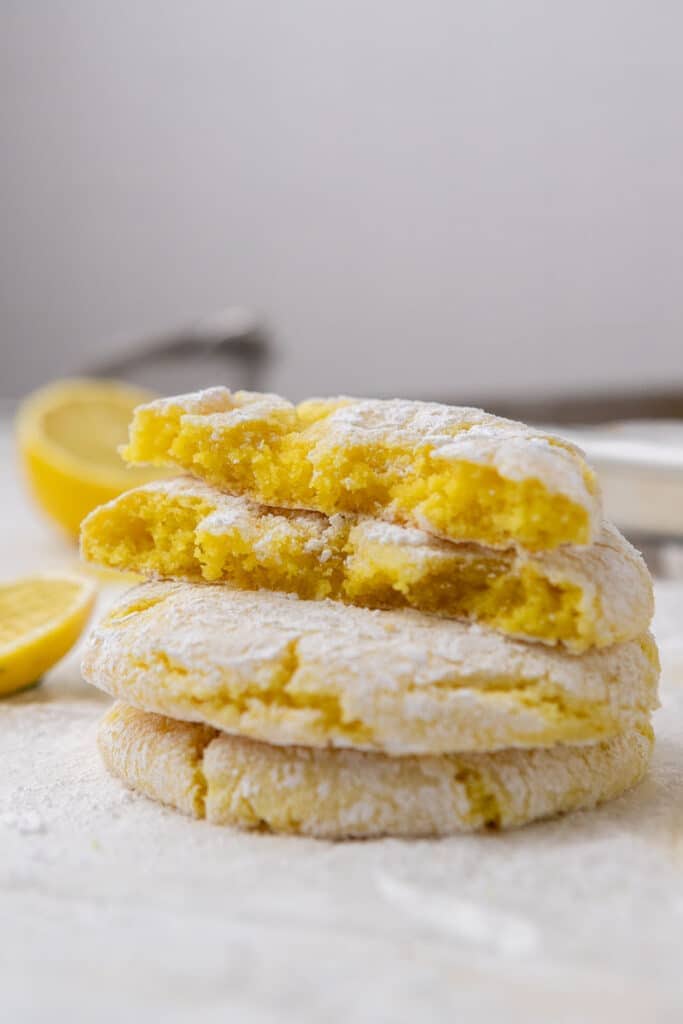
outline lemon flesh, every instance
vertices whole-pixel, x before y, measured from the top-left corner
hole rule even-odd
[[[29,487],[38,504],[46,514],[73,535],[77,535],[82,519],[94,508],[129,488],[158,477],[159,473],[152,470],[126,467],[116,449],[126,439],[128,422],[136,405],[151,398],[148,392],[120,383],[89,380],[72,380],[55,383],[30,395],[20,406],[17,424],[19,450]]]
[[[21,579],[0,585],[0,695],[6,695],[25,688],[38,681],[40,677],[71,649],[83,631],[94,603],[95,591],[93,585],[79,577],[51,574]]]

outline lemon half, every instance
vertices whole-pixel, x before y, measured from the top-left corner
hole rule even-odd
[[[29,485],[38,503],[47,514],[73,535],[77,536],[81,521],[91,510],[129,488],[159,477],[160,471],[144,468],[129,468],[123,462],[116,449],[127,440],[128,427],[134,408],[154,397],[148,392],[123,383],[91,380],[65,380],[50,385],[30,395],[20,407],[17,423],[19,449]]]
[[[94,585],[78,576],[50,573],[0,584],[0,695],[6,695],[31,685],[68,652],[82,633],[92,609],[96,593]]]

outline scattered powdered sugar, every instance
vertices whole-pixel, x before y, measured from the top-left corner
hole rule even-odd
[[[31,811],[9,811],[0,813],[0,826],[4,826],[15,830],[21,834],[26,835],[39,834],[47,831],[47,826],[45,822],[38,813]]]
[[[482,903],[475,903],[452,897],[445,901],[443,893],[425,891],[423,886],[410,885],[409,881],[380,870],[376,876],[379,889],[388,901],[419,922],[435,926],[440,930],[476,947],[483,947],[495,955],[516,958],[536,954],[541,941],[540,929],[527,918],[499,911]]]
[[[242,535],[247,535],[251,532],[250,528],[251,524],[247,508],[243,506],[236,505],[232,507],[224,507],[208,515],[202,519],[199,525],[204,532],[217,535],[230,531],[237,528]]]
[[[418,529],[380,520],[364,519],[362,523],[362,533],[365,539],[381,544],[389,544],[401,547],[426,548],[431,551],[448,550],[452,547],[445,541],[441,541],[428,533]]]
[[[294,789],[302,785],[304,778],[304,765],[299,761],[294,760],[287,764],[282,764],[278,766],[276,777],[276,785],[285,789]]]

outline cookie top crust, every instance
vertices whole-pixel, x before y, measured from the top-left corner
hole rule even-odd
[[[326,512],[353,511],[419,527],[450,540],[473,540],[502,547],[514,542],[540,550],[566,543],[590,544],[601,526],[601,504],[598,483],[579,448],[555,436],[472,408],[413,401],[337,398],[311,399],[296,406],[275,394],[241,392],[221,387],[154,401],[136,410],[124,456],[129,462],[177,465],[232,493],[241,493],[266,503]]]
[[[644,721],[657,702],[658,659],[653,640],[649,636],[575,657],[558,649],[512,640],[484,628],[409,611],[373,611],[330,601],[307,601],[269,591],[234,591],[222,585],[153,582],[142,585],[123,598],[91,633],[82,664],[86,680],[140,708],[278,744],[353,747],[399,754],[498,749],[513,746],[546,746],[558,742],[593,742]]]
[[[107,768],[134,789],[190,815],[218,824],[294,833],[334,839],[381,836],[438,836],[490,827],[508,828],[617,797],[641,778],[647,767],[652,747],[652,731],[644,726],[587,747],[557,746],[548,750],[506,750],[491,754],[465,754],[395,758],[349,750],[325,750],[296,747],[276,747],[135,709],[123,703],[115,703],[100,723],[97,740]]]

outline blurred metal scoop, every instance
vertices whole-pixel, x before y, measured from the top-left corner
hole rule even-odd
[[[230,307],[182,328],[143,338],[128,346],[125,351],[107,360],[90,365],[84,371],[87,376],[112,377],[133,381],[164,393],[189,391],[217,384],[225,384],[235,390],[241,388],[258,390],[262,385],[263,373],[271,354],[270,337],[252,312],[241,307]]]

